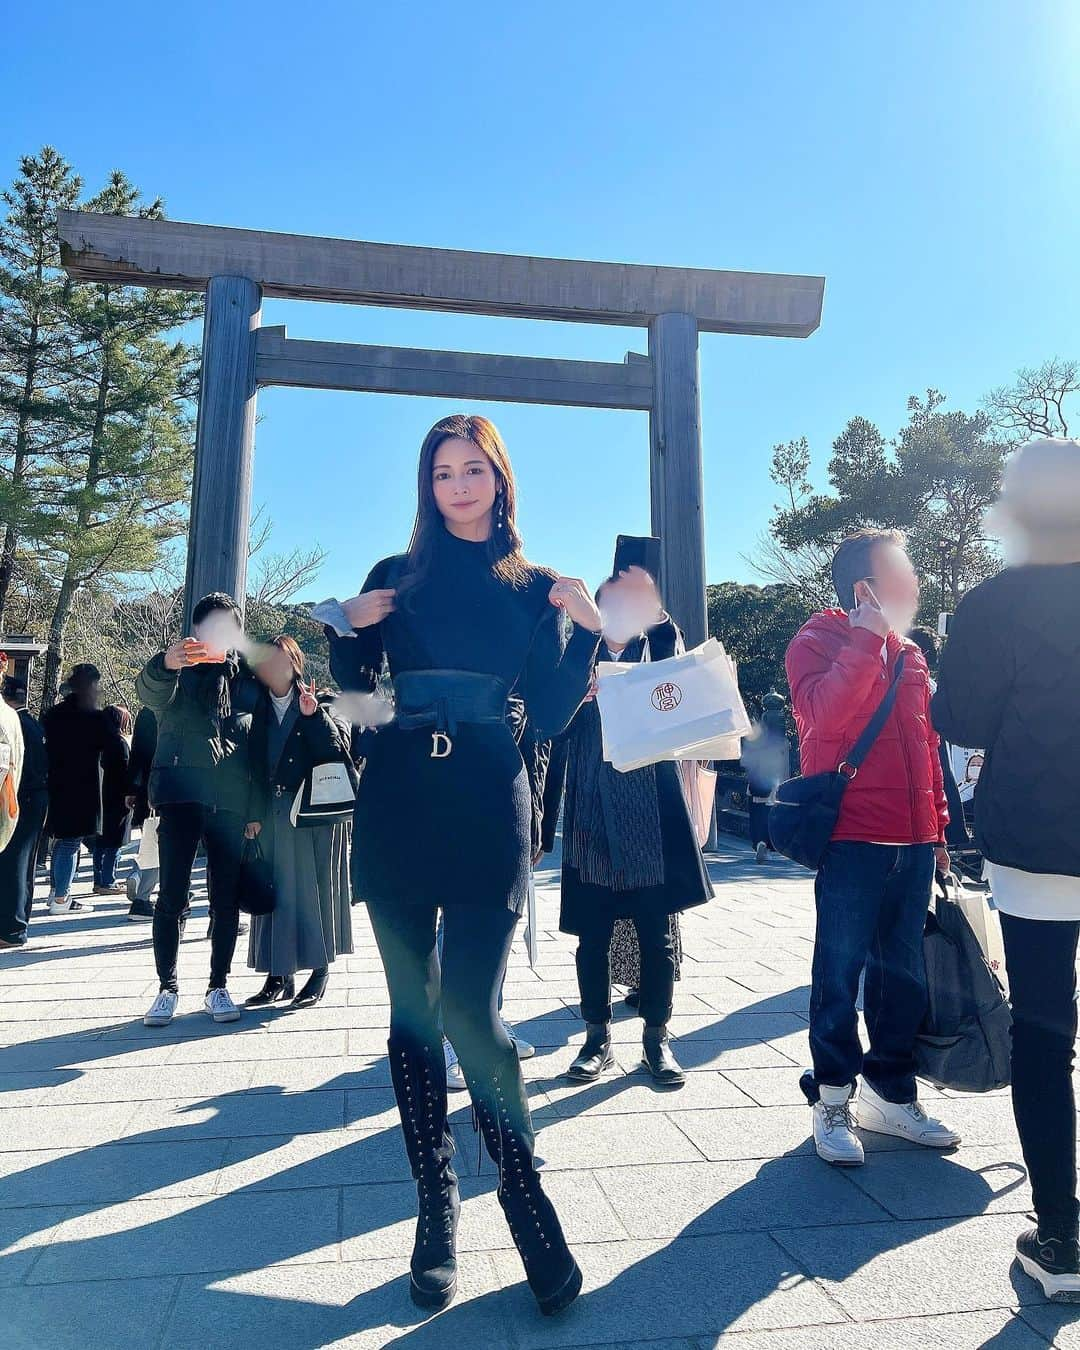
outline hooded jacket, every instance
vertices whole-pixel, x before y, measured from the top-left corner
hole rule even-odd
[[[892,844],[943,843],[948,816],[939,755],[939,738],[930,721],[930,676],[925,660],[915,644],[892,633],[884,640],[866,629],[851,627],[846,611],[834,608],[812,616],[790,643],[785,660],[799,740],[803,775],[836,770],[848,754],[889,688],[901,650],[906,657],[894,707],[860,769],[845,791],[833,840]]]

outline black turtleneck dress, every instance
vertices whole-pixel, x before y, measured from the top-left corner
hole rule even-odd
[[[460,724],[448,757],[433,759],[430,729],[403,730],[393,723],[371,735],[355,811],[352,865],[354,899],[389,904],[523,910],[527,899],[531,846],[531,792],[525,766],[508,725]],[[390,673],[439,669],[489,673],[523,698],[533,733],[545,739],[563,732],[585,696],[599,639],[575,625],[567,642],[564,616],[548,600],[553,575],[537,567],[517,588],[492,574],[485,545],[461,540],[443,530],[427,580],[415,587],[383,622],[342,638],[328,630],[332,674],[345,691],[372,692],[385,655]],[[403,557],[384,559],[373,568],[362,590],[385,589],[405,573]]]

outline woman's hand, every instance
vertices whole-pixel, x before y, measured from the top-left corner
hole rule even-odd
[[[310,717],[318,711],[318,701],[316,695],[316,688],[314,678],[309,686],[301,680],[297,681],[299,711],[303,716]]]
[[[244,831],[244,835],[245,839],[252,840],[256,839],[261,832],[262,826],[261,822],[257,821],[253,821],[246,824]]]
[[[598,675],[594,672],[590,680],[589,686],[583,701],[587,703],[595,700],[598,688]]]
[[[564,610],[577,625],[599,635],[602,625],[600,613],[584,582],[580,579],[560,577],[553,585],[549,594],[549,600],[551,604]]]
[[[354,629],[361,629],[378,624],[396,609],[395,601],[396,593],[394,589],[377,589],[362,593],[342,603],[341,608]]]

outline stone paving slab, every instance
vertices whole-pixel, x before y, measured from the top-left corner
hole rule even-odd
[[[355,954],[335,963],[327,996],[315,1010],[246,1010],[239,1026],[216,1026],[200,1011],[209,955],[202,887],[180,952],[181,1014],[169,1029],[144,1029],[140,1015],[155,993],[149,925],[126,924],[123,900],[108,901],[88,917],[36,918],[29,948],[0,956],[0,1350],[234,1350],[380,1346],[692,1350],[729,1344],[737,1350],[855,1350],[1080,1345],[1080,1309],[1046,1305],[1034,1285],[1011,1267],[1011,1247],[1031,1202],[1007,1095],[923,1094],[964,1133],[964,1147],[944,1156],[867,1134],[868,1164],[854,1173],[828,1169],[814,1156],[797,1076],[808,1061],[807,1017],[813,905],[808,875],[775,860],[761,869],[738,842],[710,860],[718,899],[682,918],[685,956],[672,1025],[675,1050],[689,1076],[681,1091],[659,1091],[640,1067],[640,1021],[615,992],[615,1067],[595,1084],[573,1084],[564,1074],[582,1040],[571,939],[557,933],[557,873],[540,871],[540,965],[531,970],[520,941],[510,954],[504,1011],[537,1050],[523,1065],[549,1189],[585,1272],[584,1296],[560,1319],[539,1316],[495,1198],[495,1168],[479,1149],[466,1094],[450,1094],[462,1195],[460,1296],[443,1315],[425,1319],[408,1299],[405,1269],[415,1221],[415,1192],[398,1128],[385,1055],[389,1000],[365,911],[354,909]],[[260,987],[241,939],[231,984],[238,1001]]]

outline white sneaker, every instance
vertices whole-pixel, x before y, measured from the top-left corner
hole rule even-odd
[[[860,1128],[873,1132],[905,1138],[927,1147],[945,1149],[957,1146],[961,1141],[961,1136],[942,1122],[928,1115],[918,1101],[904,1104],[891,1103],[883,1099],[864,1079],[855,1108],[856,1119]]]
[[[63,897],[51,896],[49,906],[49,914],[55,916],[76,913],[92,913],[95,907],[91,903],[75,901],[71,896]]]
[[[865,1161],[863,1144],[854,1132],[854,1123],[851,1112],[852,1087],[823,1086],[819,1088],[820,1098],[813,1108],[813,1135],[817,1154],[825,1161],[836,1166],[860,1166]]]
[[[768,858],[768,846],[763,840],[757,844],[755,853],[756,861],[759,865],[767,862]]]
[[[535,1056],[535,1047],[521,1036],[505,1019],[500,1019],[507,1035],[515,1047],[519,1061]]]
[[[178,1001],[178,994],[171,990],[163,989],[159,993],[154,1002],[143,1018],[143,1024],[148,1027],[160,1027],[168,1025],[173,1019]]]
[[[448,1040],[444,1038],[444,1052],[446,1071],[447,1088],[451,1091],[460,1091],[467,1090],[467,1084],[460,1066],[456,1053]]]
[[[240,1019],[241,1012],[225,988],[215,988],[207,992],[204,1001],[204,1011],[212,1017],[215,1022],[219,1023],[232,1022]]]

